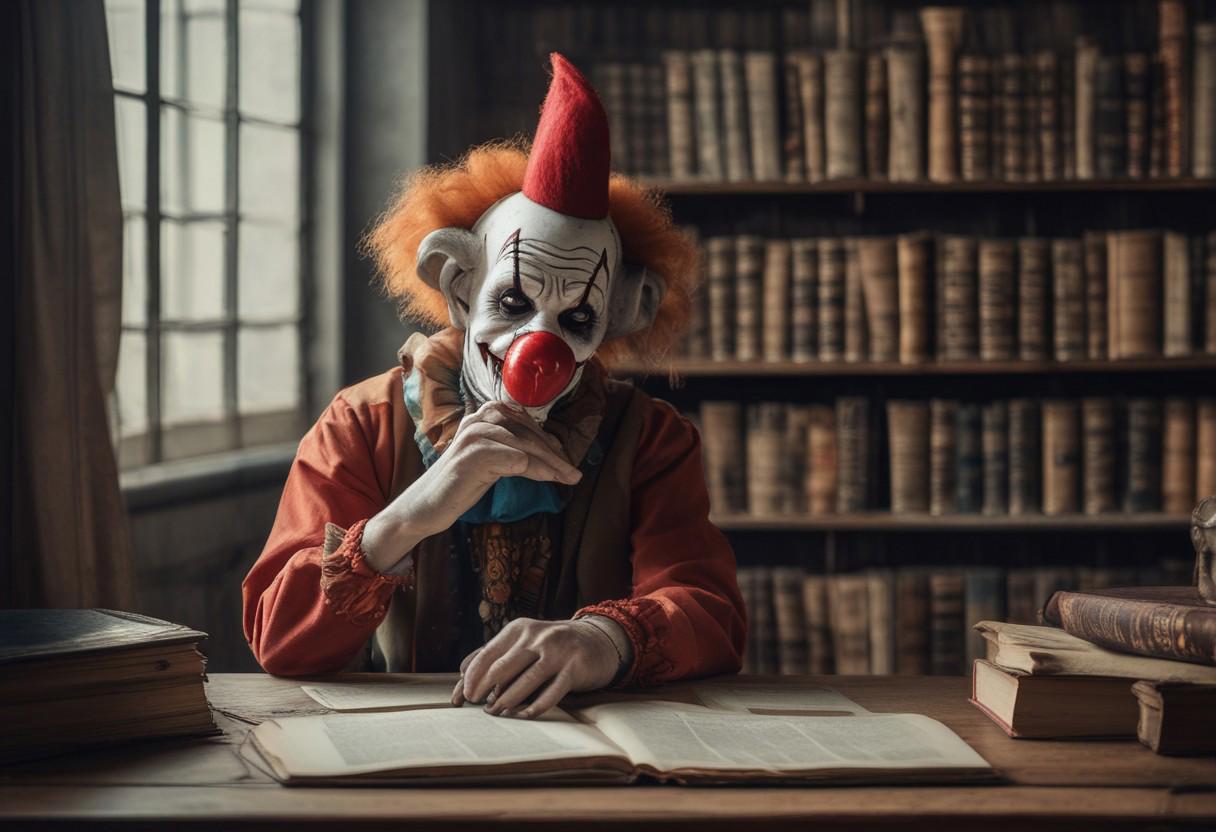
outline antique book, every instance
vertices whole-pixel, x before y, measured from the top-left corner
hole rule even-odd
[[[1172,397],[1164,401],[1162,468],[1161,482],[1162,494],[1162,510],[1172,514],[1189,515],[1196,503],[1196,414],[1194,400]]]
[[[645,102],[647,107],[646,120],[648,163],[646,173],[660,179],[671,179],[670,141],[668,130],[668,105],[666,89],[665,68],[661,62],[650,62],[645,67],[645,77],[646,91]]]
[[[964,619],[964,593],[963,574],[955,571],[938,571],[930,574],[929,581],[930,603],[930,644],[931,672],[935,675],[958,675],[963,672],[965,644]]]
[[[1083,269],[1081,241],[1074,239],[1054,239],[1051,245],[1053,278],[1054,356],[1057,361],[1079,360],[1086,358],[1086,290]]]
[[[690,299],[691,306],[688,332],[684,342],[684,353],[687,357],[695,359],[707,359],[711,354],[709,319],[709,292],[707,268],[708,264],[708,255],[695,228],[684,227],[684,231],[696,245],[698,253],[698,284],[692,291]]]
[[[1163,291],[1163,354],[1170,357],[1190,355],[1193,347],[1191,280],[1189,257],[1189,241],[1185,234],[1168,232],[1163,235],[1162,255],[1163,259],[1162,277]]]
[[[627,171],[633,169],[633,162],[630,157],[629,125],[627,119],[629,94],[627,71],[625,66],[618,62],[612,61],[598,64],[595,69],[596,81],[595,85],[600,95],[609,123],[611,163],[616,168]]]
[[[1002,166],[1004,180],[1014,182],[1026,181],[1030,178],[1027,128],[1025,121],[1025,85],[1023,56],[1017,53],[1007,53],[1000,56],[1000,95]]]
[[[1035,598],[1035,570],[1031,568],[1015,568],[1006,571],[1006,621],[1015,624],[1033,624],[1036,620],[1038,610],[1042,603]]]
[[[746,436],[747,504],[749,513],[762,516],[771,516],[782,513],[783,501],[783,486],[782,477],[783,459],[786,452],[784,445],[786,409],[784,403],[770,402],[760,402],[746,406],[747,427]]]
[[[805,612],[808,659],[807,673],[821,675],[834,672],[834,663],[831,624],[829,614],[828,587],[831,577],[821,574],[805,574],[803,580],[803,607]]]
[[[719,104],[719,78],[717,56],[715,50],[703,49],[692,52],[690,56],[694,108],[695,142],[698,177],[709,181],[722,181],[725,177]]]
[[[999,55],[993,54],[989,60],[989,90],[990,112],[989,135],[989,165],[991,174],[990,178],[994,181],[1001,181],[1005,180],[1004,163],[1003,97],[1001,93],[1003,81],[1003,68]]]
[[[808,463],[806,476],[807,512],[813,516],[833,513],[836,508],[838,467],[837,447],[836,412],[832,405],[818,404],[809,406],[810,411],[807,442]]]
[[[858,178],[863,174],[862,100],[863,96],[861,53],[846,49],[829,50],[823,55],[824,79],[825,176],[829,179]]]
[[[1101,360],[1108,357],[1108,330],[1107,295],[1108,287],[1107,264],[1107,236],[1101,232],[1085,232],[1082,238],[1086,294],[1086,357],[1092,360]]]
[[[1061,177],[1065,180],[1076,179],[1076,120],[1078,113],[1076,105],[1076,89],[1077,77],[1075,69],[1075,55],[1070,50],[1057,53],[1060,62],[1059,81],[1059,103],[1060,125],[1059,138],[1061,162]]]
[[[983,469],[982,414],[980,404],[963,403],[958,406],[955,431],[956,451],[956,470],[955,477],[957,493],[956,504],[958,513],[978,513],[982,510],[983,494]]]
[[[804,139],[804,120],[800,87],[798,62],[792,54],[786,54],[782,60],[782,100],[784,107],[784,116],[781,148],[785,182],[801,182],[807,179]]]
[[[1153,512],[1161,510],[1162,432],[1162,403],[1160,399],[1142,398],[1132,398],[1127,401],[1126,474],[1125,481],[1124,510],[1128,512]]]
[[[1150,121],[1149,101],[1151,60],[1149,55],[1140,52],[1124,54],[1124,100],[1123,112],[1126,129],[1125,147],[1126,155],[1126,175],[1132,178],[1142,178],[1147,174],[1149,157]]]
[[[1010,451],[1009,441],[1010,435],[1009,410],[1008,403],[1004,401],[994,401],[984,405],[982,409],[982,424],[983,488],[982,513],[989,515],[1003,515],[1009,513]]]
[[[1216,606],[1208,605],[1199,595],[1196,586],[1180,587],[1141,587],[1105,589],[1089,593],[1073,592],[1057,592],[1048,602],[1043,611],[1044,622],[1063,628],[1068,633],[1112,650],[1143,656],[1216,666]]]
[[[1191,172],[1193,176],[1200,178],[1216,176],[1216,21],[1195,22],[1193,29],[1192,100],[1192,159]]]
[[[204,693],[205,658],[197,648],[207,635],[180,625],[130,613],[98,609],[0,609],[0,702],[4,715],[4,729],[0,734],[0,763],[60,754],[80,748],[160,738],[218,734]]]
[[[857,238],[856,242],[869,341],[868,359],[877,362],[896,362],[899,356],[899,277],[896,239],[890,236]]]
[[[1117,507],[1115,489],[1115,467],[1116,459],[1114,402],[1108,398],[1087,398],[1082,400],[1082,463],[1083,511],[1087,514],[1097,514],[1115,511]]]
[[[1216,752],[1216,684],[1199,685],[1142,681],[1138,681],[1131,687],[1139,705],[1138,736],[1140,742],[1159,754],[1195,754],[1210,755]]]
[[[871,461],[872,457],[870,423],[870,401],[863,397],[841,397],[836,400],[837,467],[836,490],[836,511],[840,513],[860,512],[869,508],[871,481]]]
[[[1013,515],[1024,515],[1038,513],[1041,509],[1040,466],[1040,417],[1037,400],[1020,398],[1009,400],[1009,437],[1008,441],[1009,467],[1008,489],[1009,495],[1009,513]]]
[[[870,674],[889,675],[894,673],[896,664],[895,572],[890,569],[871,569],[866,572]]]
[[[1106,648],[1053,626],[1022,625],[995,621],[982,621],[974,626],[989,641],[987,660],[1003,668],[1038,676],[1086,676],[1201,683],[1216,683],[1216,669],[1197,664],[1135,655]]]
[[[789,358],[791,265],[790,241],[782,239],[765,239],[764,245],[762,310],[762,355],[765,361],[780,361]]]
[[[844,675],[864,675],[870,672],[869,640],[868,579],[864,573],[830,575],[828,586],[828,604],[831,627],[835,672]]]
[[[812,410],[810,405],[786,404],[785,426],[781,459],[781,514],[800,515],[805,513],[808,497],[806,490],[809,456],[808,443]]]
[[[694,121],[692,67],[689,52],[670,50],[664,52],[662,56],[665,72],[665,85],[667,100],[667,126],[670,171],[672,179],[678,181],[690,180],[696,175],[696,147],[694,141]]]
[[[798,69],[798,80],[800,100],[800,109],[803,121],[803,144],[805,152],[806,179],[811,182],[821,181],[826,177],[823,62],[818,54],[801,51],[792,54]]]
[[[1097,107],[1096,76],[1100,54],[1098,45],[1091,36],[1083,35],[1076,39],[1074,64],[1075,68],[1075,109],[1074,132],[1075,174],[1077,179],[1093,179],[1096,174],[1096,113]]]
[[[1078,420],[1077,402],[1069,400],[1044,400],[1042,404],[1042,426],[1043,512],[1049,515],[1070,514],[1078,511],[1078,493],[1081,449]]]
[[[1016,308],[1014,299],[1015,283],[1015,244],[1012,240],[996,239],[984,239],[978,243],[978,265],[979,357],[987,361],[1003,361],[1013,359],[1015,354],[1015,325],[1014,316]]]
[[[1108,348],[1110,357],[1116,359],[1160,356],[1162,348],[1162,235],[1158,230],[1112,231],[1108,236]]]
[[[1187,58],[1187,21],[1186,4],[1181,0],[1160,0],[1158,7],[1159,47],[1162,63],[1164,90],[1164,123],[1165,175],[1172,177],[1185,176],[1188,172],[1188,152],[1189,134],[1187,117],[1188,81],[1189,73]]]
[[[890,468],[890,506],[893,513],[927,512],[929,508],[930,484],[930,404],[923,400],[893,400],[887,402]]]
[[[626,170],[639,175],[652,174],[651,167],[650,139],[652,135],[651,125],[647,124],[649,88],[645,65],[639,62],[627,62],[624,66],[626,87],[625,104],[626,144],[628,148],[628,166]]]
[[[956,179],[955,74],[956,55],[962,41],[965,13],[964,9],[957,7],[924,7],[919,10],[926,43],[928,59],[928,178],[935,182],[950,182]]]
[[[768,568],[759,568],[754,583],[754,608],[749,608],[749,628],[755,628],[755,672],[761,674],[778,673],[778,643],[772,570]]]
[[[1047,359],[1049,355],[1048,296],[1048,277],[1050,266],[1048,241],[1040,238],[1020,238],[1018,242],[1018,280],[1017,303],[1018,357],[1025,361],[1041,361]]]
[[[818,241],[812,237],[791,240],[791,282],[790,299],[791,335],[791,357],[796,361],[810,361],[818,356],[818,275],[819,253]]]
[[[932,515],[952,514],[958,511],[956,458],[957,452],[957,424],[959,403],[953,400],[933,399],[930,403],[930,468],[929,509]]]
[[[1100,55],[1097,61],[1094,77],[1095,111],[1094,124],[1094,140],[1095,144],[1094,165],[1095,175],[1099,178],[1107,179],[1125,176],[1127,171],[1126,148],[1126,128],[1124,111],[1123,58],[1117,55]]]
[[[1198,399],[1196,406],[1196,480],[1195,503],[1216,494],[1216,399],[1210,398]]]
[[[748,118],[752,177],[757,180],[769,182],[782,179],[780,137],[778,115],[777,57],[773,52],[752,50],[744,53],[743,60]]]
[[[941,310],[938,327],[938,358],[945,361],[974,359],[978,357],[978,290],[976,268],[976,243],[973,238],[962,236],[947,236],[940,240],[940,266],[942,291],[940,298]]]
[[[899,343],[898,357],[901,364],[914,364],[926,362],[930,359],[931,341],[931,236],[923,231],[899,235],[896,241],[898,277]]]
[[[987,660],[977,660],[974,664],[971,701],[1011,737],[1032,739],[1093,738],[1131,737],[1135,734],[1140,711],[1127,679],[1092,676],[1065,676],[1033,675],[1005,669]]]
[[[774,602],[774,609],[778,643],[778,672],[785,674],[803,674],[808,672],[807,643],[803,602],[803,575],[801,569],[789,567],[778,567],[771,570]]]
[[[1164,63],[1159,51],[1151,55],[1150,74],[1149,129],[1149,148],[1148,177],[1154,179],[1162,178],[1165,174],[1166,98],[1165,94]]]
[[[845,290],[847,254],[845,241],[840,238],[829,237],[819,239],[818,260],[818,356],[821,361],[828,362],[843,360],[845,345]]]
[[[1022,144],[1025,157],[1022,167],[1025,175],[1023,181],[1038,181],[1042,180],[1039,135],[1039,109],[1037,67],[1034,55],[1021,55],[1022,77],[1022,95],[1021,100],[1023,113],[1022,124]]]
[[[750,161],[746,91],[741,54],[733,50],[723,49],[717,51],[722,114],[722,127],[725,179],[732,182],[745,181],[752,177]]]
[[[965,181],[983,181],[991,178],[990,147],[991,115],[991,69],[988,57],[981,54],[964,54],[958,58],[958,118],[959,162],[960,178]]]
[[[744,603],[748,624],[744,654],[742,658],[742,672],[748,674],[758,674],[757,662],[758,650],[758,633],[754,623],[757,606],[757,585],[761,573],[767,573],[767,570],[751,567],[738,567],[737,572],[737,582]]]
[[[889,122],[887,72],[882,52],[873,49],[865,57],[865,109],[864,114],[865,132],[865,171],[868,178],[878,180],[887,179]]]
[[[704,465],[711,508],[716,514],[730,514],[746,511],[746,481],[743,437],[742,404],[730,401],[702,401],[700,408],[700,415]]]
[[[889,125],[887,174],[890,181],[918,181],[925,177],[924,55],[918,41],[897,41],[887,48],[885,54],[888,76],[887,91],[888,95]]]
[[[929,573],[921,568],[902,568],[896,572],[895,619],[895,672],[902,675],[928,675],[930,671],[930,646],[929,642],[930,616]]]
[[[736,323],[735,239],[730,237],[711,237],[706,242],[707,264],[707,287],[708,325],[711,357],[717,361],[731,360],[735,357]]]
[[[740,235],[735,238],[735,288],[736,292],[735,341],[734,358],[741,361],[752,361],[762,358],[761,338],[762,320],[762,291],[764,256],[764,239],[754,235]]]
[[[844,356],[846,362],[865,362],[869,356],[869,334],[860,252],[859,239],[850,237],[845,239]]]
[[[1037,123],[1037,137],[1031,136],[1032,143],[1037,138],[1040,167],[1040,179],[1047,181],[1060,180],[1063,172],[1060,149],[1060,119],[1059,115],[1060,97],[1059,85],[1060,71],[1058,55],[1050,50],[1040,50],[1033,58]]]
[[[964,572],[964,623],[966,635],[966,661],[968,667],[986,656],[986,639],[973,626],[980,621],[1000,620],[1005,617],[1005,585],[1003,572],[997,567],[967,567]]]

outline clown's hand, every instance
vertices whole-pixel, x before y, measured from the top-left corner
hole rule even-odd
[[[557,440],[520,409],[501,402],[489,402],[464,418],[451,442],[432,466],[381,512],[367,522],[361,545],[369,565],[381,572],[389,571],[423,538],[445,531],[483,496],[501,477],[518,476],[533,480],[574,485],[583,475],[568,459]]]
[[[485,646],[470,654],[461,665],[461,677],[453,692],[452,703],[457,706],[466,702],[485,703],[487,712],[497,715],[531,718],[541,715],[554,706],[569,692],[597,690],[610,684],[622,669],[631,662],[631,647],[623,629],[615,622],[603,616],[587,616],[576,620],[548,621],[517,619],[511,622]]]

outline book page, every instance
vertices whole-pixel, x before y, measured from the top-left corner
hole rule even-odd
[[[420,680],[385,682],[327,683],[301,686],[301,690],[322,706],[338,711],[406,710],[419,708],[450,707],[453,684],[447,681]]]
[[[557,709],[539,719],[527,721],[490,716],[478,705],[459,708],[373,713],[354,713],[286,718],[265,722],[252,731],[255,743],[279,773],[291,777],[330,777],[380,771],[432,767],[453,767],[606,756],[623,757],[622,752],[591,728]]]
[[[990,769],[987,763],[952,731],[929,717],[911,714],[880,714],[839,717],[783,716],[720,712],[694,706],[655,702],[637,702],[593,707],[581,714],[630,755],[636,764],[660,771],[697,770],[785,772],[908,769]]]
[[[784,713],[814,715],[869,714],[868,710],[833,689],[811,684],[799,686],[793,684],[781,685],[761,685],[741,683],[711,683],[694,683],[693,690],[698,701],[707,707],[720,710],[772,714]]]

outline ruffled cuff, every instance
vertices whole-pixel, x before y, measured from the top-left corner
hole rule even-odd
[[[660,604],[652,599],[641,598],[607,601],[583,608],[575,613],[574,619],[589,615],[598,615],[611,619],[622,627],[631,643],[633,658],[632,664],[612,686],[617,687],[637,686],[642,687],[660,684],[670,679],[674,664],[663,652],[668,622]]]
[[[405,567],[401,575],[390,575],[377,572],[367,562],[361,546],[366,519],[351,526],[349,531],[329,522],[326,526],[322,557],[321,586],[325,604],[337,615],[348,619],[352,624],[361,625],[378,621],[385,615],[392,592],[399,586],[413,586],[415,575],[413,553],[407,554],[401,565]]]

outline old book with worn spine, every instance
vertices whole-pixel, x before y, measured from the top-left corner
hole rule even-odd
[[[922,180],[925,175],[925,152],[924,57],[922,47],[917,41],[896,41],[887,48],[885,55],[888,74],[889,129],[888,152],[888,176],[891,181],[904,182]]]
[[[834,662],[828,591],[829,577],[821,574],[806,574],[803,579],[803,606],[806,618],[806,628],[808,661],[807,672],[816,675],[832,673],[834,669]]]
[[[730,237],[711,237],[706,242],[707,264],[707,298],[710,351],[711,357],[717,361],[728,361],[735,357],[736,312],[735,241]]]
[[[1158,399],[1132,398],[1127,401],[1126,476],[1126,490],[1124,496],[1124,510],[1131,513],[1160,511],[1162,490],[1161,476],[1163,443],[1162,428],[1162,401]]]
[[[649,163],[646,170],[647,174],[660,179],[672,179],[669,134],[666,128],[668,124],[668,98],[666,90],[665,68],[660,61],[645,65],[646,100],[646,119],[648,138],[647,146]]]
[[[704,466],[711,510],[718,514],[742,513],[746,507],[746,484],[743,431],[743,411],[741,403],[726,401],[705,401],[701,403],[700,414]]]
[[[1196,414],[1194,401],[1188,398],[1169,397],[1164,401],[1162,469],[1162,511],[1178,515],[1187,515],[1195,508],[1196,462]]]
[[[940,252],[941,294],[938,339],[938,358],[945,361],[976,359],[979,353],[978,320],[978,292],[976,268],[976,242],[972,237],[948,236],[941,239]]]
[[[1059,105],[1060,123],[1059,140],[1061,160],[1061,175],[1064,180],[1076,179],[1076,124],[1077,110],[1075,102],[1076,92],[1075,56],[1070,50],[1058,53],[1060,65],[1059,78]]]
[[[768,570],[751,567],[738,567],[737,572],[737,583],[744,603],[746,614],[746,619],[749,623],[741,669],[743,673],[754,674],[758,672],[757,666],[758,648],[758,632],[754,624],[757,605],[757,583],[760,573]]]
[[[798,63],[794,56],[787,54],[782,58],[782,100],[785,108],[782,134],[782,162],[784,169],[784,178],[786,182],[801,182],[807,180],[804,140],[804,119],[802,111],[802,101],[800,92]]]
[[[964,623],[966,634],[966,659],[968,667],[986,656],[986,642],[984,636],[973,628],[980,621],[1001,620],[1005,618],[1005,584],[1003,571],[994,567],[969,567],[964,572]]]
[[[745,181],[751,178],[746,87],[741,55],[733,50],[726,49],[717,51],[722,113],[722,130],[724,154],[724,169],[726,181]]]
[[[1161,55],[1164,87],[1164,123],[1165,175],[1172,177],[1185,176],[1188,172],[1188,152],[1189,136],[1187,110],[1189,69],[1187,59],[1187,12],[1184,0],[1160,0],[1158,7],[1159,49]]]
[[[1211,755],[1216,752],[1216,684],[1202,685],[1141,681],[1133,683],[1132,691],[1139,705],[1137,735],[1140,742],[1159,754]]]
[[[692,52],[690,57],[694,110],[695,142],[698,177],[708,181],[720,181],[724,179],[725,169],[724,165],[721,129],[719,79],[717,56],[714,50],[705,49]]]
[[[959,157],[960,178],[965,181],[984,181],[991,177],[990,155],[991,103],[990,80],[991,70],[988,57],[981,54],[964,54],[958,58],[958,103]]]
[[[762,674],[778,673],[779,669],[779,639],[777,631],[774,591],[771,569],[759,569],[755,582],[755,608],[750,610],[749,626],[756,628],[755,648],[756,646],[755,672]]]
[[[791,354],[794,361],[810,361],[818,356],[818,241],[812,237],[791,240],[791,284],[790,299],[791,335]]]
[[[929,643],[930,617],[929,572],[920,568],[902,568],[896,572],[895,619],[896,626],[895,641],[895,672],[901,675],[928,675],[930,671],[930,647]]]
[[[983,463],[982,412],[979,404],[961,403],[957,410],[955,437],[956,442],[955,475],[957,494],[957,512],[962,513],[980,513],[983,501]]]
[[[1048,515],[1077,513],[1081,455],[1077,402],[1069,400],[1044,400],[1042,404],[1042,425],[1043,511]]]
[[[982,411],[983,494],[982,513],[989,515],[1003,515],[1009,513],[1009,489],[1010,471],[1009,448],[1009,414],[1008,403],[1004,401],[995,401],[984,405]]]
[[[761,358],[762,294],[764,255],[764,239],[753,235],[741,235],[735,238],[736,263],[735,268],[736,292],[735,341],[735,359],[742,361],[753,361]]]
[[[1108,354],[1108,330],[1107,295],[1108,287],[1107,264],[1107,236],[1101,232],[1085,232],[1082,239],[1086,293],[1086,357],[1092,360],[1106,359]]]
[[[1006,620],[1013,624],[1033,624],[1036,620],[1041,603],[1035,599],[1035,577],[1033,568],[1016,568],[1006,571]]]
[[[818,264],[818,358],[826,363],[843,360],[845,347],[845,289],[847,256],[845,239],[829,237],[819,239]]]
[[[854,574],[839,574],[830,576],[828,586],[828,601],[836,673],[844,675],[864,675],[870,672],[869,640],[868,581],[864,573]]]
[[[845,273],[844,325],[844,359],[848,362],[864,362],[869,356],[869,340],[870,336],[867,318],[859,242],[858,238],[846,238],[845,243],[846,262]]]
[[[956,180],[955,69],[956,57],[963,35],[965,11],[958,7],[924,7],[919,10],[926,42],[928,57],[928,178],[935,182],[950,182]]]
[[[859,52],[845,49],[827,51],[823,56],[824,72],[825,176],[829,179],[848,179],[863,176],[863,102],[862,60]]]
[[[1028,739],[1107,738],[1129,737],[1136,731],[1138,711],[1128,680],[1099,677],[1072,677],[1028,674],[1003,668],[989,661],[980,659],[974,665],[971,701],[1011,737]]]
[[[772,580],[774,604],[774,612],[778,648],[777,665],[780,674],[802,674],[808,672],[808,647],[806,635],[802,570],[797,568],[781,567],[772,569]]]
[[[763,310],[762,353],[764,360],[774,362],[789,359],[791,264],[790,241],[782,239],[766,239],[764,243],[763,286],[762,306]]]
[[[673,180],[682,181],[693,179],[696,172],[696,149],[694,141],[694,122],[692,68],[689,53],[683,51],[671,50],[663,53],[667,102],[667,127],[670,171]]]
[[[1100,54],[1098,45],[1091,36],[1081,35],[1076,40],[1074,67],[1075,71],[1075,114],[1074,133],[1075,173],[1077,179],[1093,179],[1096,174],[1096,110],[1097,106],[1096,87],[1097,68]]]
[[[1189,355],[1193,350],[1193,309],[1191,291],[1192,287],[1189,257],[1189,240],[1185,234],[1169,232],[1164,234],[1162,251],[1163,259],[1163,351],[1166,356],[1173,357]]]
[[[1060,72],[1058,55],[1050,50],[1040,50],[1033,58],[1036,100],[1037,134],[1041,179],[1047,181],[1058,181],[1062,175],[1059,134],[1060,129],[1059,110],[1060,101],[1059,80]]]
[[[628,147],[628,165],[625,169],[640,176],[650,174],[653,160],[650,149],[650,141],[654,133],[648,123],[650,90],[646,66],[639,62],[629,62],[624,65],[626,85],[625,107],[626,105],[625,122],[627,127],[626,140]]]
[[[1126,128],[1124,112],[1123,69],[1123,58],[1117,55],[1100,55],[1096,63],[1095,76],[1095,112],[1094,127],[1095,149],[1095,175],[1099,178],[1107,179],[1125,176],[1127,171],[1126,150]]]
[[[1082,467],[1083,507],[1084,513],[1092,515],[1116,511],[1117,507],[1115,488],[1116,449],[1115,436],[1115,404],[1110,398],[1087,398],[1082,401]]]
[[[978,243],[979,300],[979,354],[981,359],[988,361],[1013,360],[1016,351],[1014,315],[1016,310],[1014,296],[1016,280],[1016,252],[1014,240],[986,239]]]
[[[872,449],[870,423],[870,401],[863,397],[841,397],[836,400],[837,476],[836,510],[840,513],[860,512],[870,507]]]
[[[747,407],[746,458],[747,480],[747,506],[750,513],[762,516],[770,516],[782,513],[783,505],[783,484],[782,480],[783,458],[786,452],[784,445],[786,408],[784,404],[775,402],[760,402]]]
[[[816,182],[823,180],[826,176],[824,113],[824,89],[823,64],[820,55],[799,50],[791,55],[798,68],[798,85],[802,120],[806,175],[807,181]]]
[[[1126,175],[1132,178],[1142,178],[1147,174],[1150,131],[1150,115],[1149,102],[1151,57],[1145,53],[1137,52],[1124,55],[1124,113],[1126,129]]]
[[[890,465],[890,504],[892,513],[928,512],[929,508],[930,482],[930,406],[926,400],[888,400],[887,405]]]
[[[1023,55],[1021,59],[1023,80],[1022,81],[1023,90],[1022,99],[1023,119],[1022,123],[1023,135],[1022,140],[1025,159],[1023,166],[1025,173],[1025,181],[1038,181],[1042,179],[1039,137],[1039,108],[1037,66],[1034,55]]]
[[[787,404],[781,463],[781,513],[785,515],[801,515],[805,513],[807,501],[806,485],[808,478],[807,466],[809,461],[808,443],[811,415],[811,405]]]
[[[1013,515],[1024,515],[1038,513],[1041,509],[1040,464],[1040,416],[1037,400],[1018,398],[1009,401],[1009,513]]]
[[[957,492],[957,473],[956,469],[958,401],[944,399],[932,399],[930,403],[930,469],[929,508],[932,515],[944,515],[956,513],[958,509]]]
[[[935,675],[958,675],[964,671],[965,644],[964,615],[964,581],[962,573],[955,571],[938,571],[930,574],[929,581],[930,605],[930,642],[931,672]]]
[[[1195,503],[1216,494],[1216,398],[1202,398],[1196,401],[1196,480]]]
[[[1053,278],[1054,356],[1057,361],[1083,360],[1087,355],[1086,335],[1086,292],[1081,241],[1074,239],[1054,239],[1051,245]]]
[[[1216,176],[1216,22],[1205,21],[1196,23],[1193,29],[1192,100],[1192,175],[1199,178]]]
[[[600,95],[609,123],[611,160],[614,167],[623,170],[633,170],[633,161],[630,157],[629,128],[627,114],[629,92],[626,66],[618,62],[611,61],[599,64],[595,67],[596,87]]]
[[[890,569],[869,569],[866,574],[868,592],[867,603],[870,669],[869,673],[877,675],[889,675],[895,672],[896,663],[895,572]]]
[[[856,242],[868,335],[868,360],[879,362],[896,362],[899,356],[899,277],[896,239],[890,236],[857,238]]]
[[[1043,361],[1049,356],[1048,295],[1050,260],[1049,241],[1039,238],[1023,238],[1018,240],[1018,289],[1017,300],[1018,358],[1027,361]]]
[[[836,412],[833,406],[824,404],[809,405],[807,447],[808,461],[805,486],[807,498],[806,511],[814,517],[833,513],[836,508],[837,480],[838,474]]]
[[[1003,174],[1005,181],[1016,182],[1026,181],[1030,178],[1029,159],[1025,118],[1025,100],[1026,94],[1023,56],[1017,53],[1006,53],[1000,57],[1000,102],[1003,165]]]
[[[1108,253],[1107,258],[1108,286],[1109,354],[1113,359],[1151,357],[1162,355],[1162,235],[1158,230],[1112,231],[1108,236]]]
[[[899,362],[906,364],[926,363],[930,358],[931,342],[930,314],[931,310],[931,235],[922,232],[899,235],[896,242],[898,274],[899,344]]]
[[[774,52],[753,50],[744,53],[743,60],[749,131],[748,129],[752,176],[755,180],[767,182],[777,181],[782,179],[777,76],[777,58]]]
[[[882,52],[873,49],[865,57],[865,166],[867,178],[884,181],[887,177],[889,124],[887,72]]]

